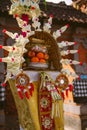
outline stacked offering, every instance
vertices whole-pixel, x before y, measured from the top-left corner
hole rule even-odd
[[[29,66],[30,67],[43,68],[48,68],[48,63],[49,57],[48,53],[47,48],[48,47],[40,45],[36,45],[32,47],[28,52],[28,56],[30,61]]]

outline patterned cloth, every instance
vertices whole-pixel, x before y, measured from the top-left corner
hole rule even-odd
[[[87,102],[87,80],[85,79],[81,79],[79,80],[77,79],[73,81],[73,85],[74,87],[73,91],[74,101],[78,103],[82,103]]]
[[[0,109],[3,109],[5,100],[5,88],[1,86],[1,82],[0,85]]]

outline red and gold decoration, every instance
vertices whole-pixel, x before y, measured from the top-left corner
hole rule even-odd
[[[30,83],[30,80],[28,76],[24,73],[21,73],[17,75],[16,80],[16,85],[19,97],[22,99],[24,98],[24,96],[29,99],[30,97],[30,95],[31,97],[34,90],[34,86],[33,83]]]
[[[53,120],[51,116],[52,108],[52,98],[51,94],[48,90],[46,84],[46,80],[43,81],[44,76],[43,79],[41,76],[41,82],[39,92],[39,107],[40,115],[41,129],[44,130],[44,129],[48,130],[52,130],[54,126],[53,125]]]
[[[39,96],[39,106],[40,116],[41,126],[42,130],[47,129],[45,130],[50,130],[54,129],[55,125],[54,124],[54,116],[59,117],[58,101],[59,100],[61,100],[61,96],[60,96],[55,84],[49,75],[45,72],[41,72],[40,77],[40,81]]]
[[[56,84],[57,84],[59,88],[65,90],[67,87],[69,83],[67,76],[63,74],[59,74],[56,79]]]
[[[62,101],[63,97],[62,92],[65,90],[72,90],[72,86],[68,84],[68,80],[67,75],[69,78],[69,74],[71,77],[76,78],[80,77],[75,73],[71,73],[71,71],[67,68],[62,68],[63,64],[68,65],[68,64],[72,64],[77,65],[78,64],[82,65],[82,62],[77,61],[70,59],[64,59],[64,56],[69,54],[73,54],[78,52],[78,50],[67,50],[65,51],[64,47],[69,46],[75,45],[75,42],[69,42],[63,41],[59,43],[58,41],[58,37],[60,37],[66,30],[69,26],[68,24],[53,32],[53,30],[51,33],[52,22],[53,16],[51,15],[49,16],[48,21],[43,24],[43,27],[41,27],[40,19],[41,11],[39,7],[39,0],[11,0],[12,4],[9,13],[13,15],[15,18],[17,22],[20,29],[20,33],[18,32],[13,33],[8,31],[4,28],[3,33],[4,33],[10,37],[15,41],[13,45],[11,46],[4,46],[0,45],[0,49],[4,49],[4,50],[8,51],[8,56],[3,58],[0,58],[0,62],[4,62],[7,63],[7,72],[5,82],[9,81],[10,86],[12,93],[14,97],[18,112],[19,121],[21,126],[24,130],[61,130],[59,129],[64,130],[63,111],[63,106]],[[36,69],[37,72],[37,68],[40,68],[41,72],[38,72],[40,76],[40,79],[38,76],[38,82],[41,84],[36,85],[34,81],[30,82],[31,80],[30,76],[27,75],[25,70],[25,74],[22,65],[25,61],[26,63],[26,57],[27,59],[28,57],[28,67],[32,67],[33,71],[33,76]],[[51,71],[55,71],[59,74],[54,81],[46,72],[46,70]],[[27,49],[26,47],[28,44],[29,48]],[[27,57],[25,56],[25,53],[27,53]],[[43,68],[45,70],[42,72]],[[31,68],[28,69],[31,71]]]
[[[60,73],[62,74],[59,74],[56,78],[55,83],[57,88],[60,89],[61,93],[60,93],[63,99],[65,98],[64,94],[64,90],[66,95],[68,98],[68,91],[72,91],[73,90],[73,86],[74,85],[70,84],[69,83],[68,77],[64,74]]]

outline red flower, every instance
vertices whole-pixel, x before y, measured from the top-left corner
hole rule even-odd
[[[22,14],[22,17],[21,17],[24,22],[25,20],[28,24],[29,18],[27,14]]]

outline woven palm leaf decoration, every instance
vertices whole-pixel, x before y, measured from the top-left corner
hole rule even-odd
[[[22,67],[23,63],[26,62],[25,58],[26,58],[25,54],[27,54],[28,58],[28,65],[29,69],[38,70],[38,69],[46,71],[47,70],[54,70],[59,72],[61,74],[56,77],[55,81],[52,81],[50,77],[46,73],[42,74],[41,72],[41,83],[39,91],[40,93],[39,97],[40,101],[42,104],[42,107],[45,107],[45,104],[43,104],[44,101],[49,101],[50,106],[50,110],[48,114],[48,116],[50,120],[45,120],[45,115],[44,116],[44,120],[40,116],[41,122],[41,126],[42,130],[44,130],[44,128],[48,127],[47,128],[46,130],[50,130],[54,129],[54,123],[53,119],[54,115],[60,116],[59,115],[59,109],[56,109],[58,107],[58,103],[57,101],[62,99],[62,95],[58,92],[59,88],[62,92],[67,89],[68,90],[72,89],[71,88],[71,87],[68,83],[68,77],[71,76],[74,78],[79,78],[79,77],[75,72],[71,72],[68,68],[64,68],[64,65],[73,65],[82,64],[81,62],[70,59],[65,59],[62,57],[69,54],[73,54],[78,52],[78,50],[64,50],[64,47],[69,46],[71,46],[75,44],[75,42],[69,42],[63,41],[59,43],[57,39],[64,33],[69,26],[68,25],[68,24],[53,32],[51,31],[53,15],[50,15],[47,22],[45,22],[42,28],[41,25],[39,17],[42,13],[39,7],[39,0],[11,0],[12,4],[10,8],[9,14],[12,14],[15,18],[21,31],[21,33],[16,32],[14,33],[10,32],[5,29],[4,28],[3,33],[7,34],[10,37],[15,41],[13,45],[11,46],[4,46],[0,45],[0,49],[3,49],[9,52],[7,57],[0,58],[0,62],[4,62],[7,63],[7,72],[5,80],[3,84],[5,87],[5,83],[11,79],[14,79],[15,83],[15,88],[14,98],[16,99],[16,103],[17,103],[17,99],[20,103],[21,108],[22,106],[20,99],[24,101],[23,105],[26,104],[26,108],[27,111],[30,110],[35,127],[35,130],[40,130],[39,117],[37,108],[38,106],[35,109],[34,103],[37,104],[35,101],[37,99],[32,96],[35,91],[34,90],[36,89],[31,81],[30,77],[26,74],[25,73]],[[24,129],[25,130],[29,130],[29,127],[26,128],[27,123],[23,123],[27,121],[22,118],[27,116],[22,116],[18,104],[17,104],[20,120],[21,124]],[[47,90],[48,94],[48,99],[46,98],[47,94],[47,92],[45,98],[43,95],[43,89]],[[44,122],[44,121],[47,121],[49,122],[46,122],[51,124],[47,127],[47,126],[47,124],[43,125]],[[42,83],[43,79],[47,76],[48,76],[48,82],[47,79]],[[36,115],[35,119],[34,117],[34,111]],[[18,97],[15,94],[17,91]],[[31,109],[31,107],[31,103],[33,107]],[[39,103],[40,111],[41,109],[40,105]],[[46,87],[45,85],[44,87],[44,82],[45,82]],[[28,110],[27,107],[30,107]],[[55,115],[55,110],[56,110],[56,114]],[[12,87],[11,85],[11,89],[13,89]],[[24,114],[27,112],[25,111],[26,112],[22,114]],[[37,122],[36,120],[37,117]]]
[[[71,75],[75,78],[76,78],[80,77],[78,75],[74,73],[69,73],[71,72],[67,69],[62,68],[62,64],[77,64],[81,64],[81,62],[70,59],[64,59],[61,57],[69,54],[73,54],[78,52],[78,50],[68,50],[64,51],[63,48],[66,46],[70,46],[75,44],[75,42],[69,42],[63,41],[60,43],[57,42],[57,38],[60,37],[69,26],[67,25],[64,26],[52,33],[51,32],[51,28],[53,16],[51,14],[48,20],[48,22],[43,25],[43,28],[41,28],[41,24],[39,21],[39,16],[41,15],[41,11],[38,4],[40,2],[37,0],[38,1],[30,0],[32,1],[23,0],[25,1],[19,0],[21,1],[12,1],[12,4],[10,10],[10,14],[14,14],[13,15],[16,19],[20,28],[21,28],[21,34],[15,33],[10,32],[5,29],[2,31],[5,33],[10,37],[15,40],[15,44],[14,42],[13,46],[4,46],[0,45],[0,49],[4,49],[9,52],[8,56],[3,58],[0,58],[0,62],[6,62],[7,64],[7,73],[5,82],[12,76],[14,76],[20,73],[21,73],[22,67],[22,65],[25,60],[23,56],[26,51],[27,53],[26,44],[31,45],[32,43],[33,38],[38,39],[44,41],[40,44],[46,46],[47,46],[49,58],[48,60],[49,64],[48,66],[49,70],[52,69],[53,66],[54,70],[57,70],[67,75]],[[20,6],[26,9],[28,6],[30,10],[27,10],[23,12],[20,8]],[[33,22],[29,24],[28,21],[28,20],[30,20]],[[27,14],[28,12],[32,12],[31,14]],[[37,14],[38,10],[39,12],[37,16]],[[25,6],[26,4],[26,8]],[[20,15],[19,13],[20,11]]]

